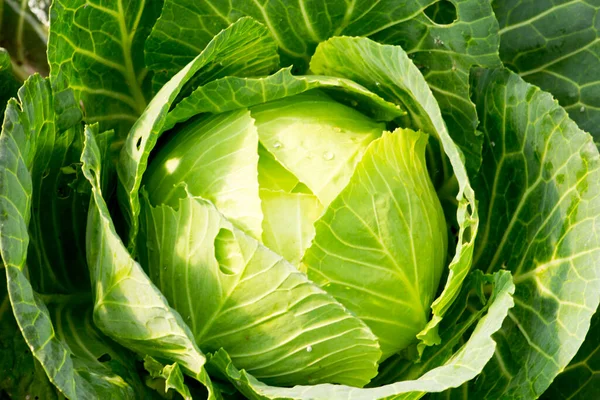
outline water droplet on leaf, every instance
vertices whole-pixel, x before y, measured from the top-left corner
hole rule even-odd
[[[578,110],[582,113],[585,112],[585,106],[581,106],[580,110]]]
[[[306,349],[307,352],[312,352],[312,346],[309,345]]]
[[[279,149],[283,147],[283,146],[281,142],[275,142],[273,146],[275,149]]]
[[[332,152],[328,151],[327,151],[323,153],[323,158],[328,161],[329,161],[333,160],[335,156]]]

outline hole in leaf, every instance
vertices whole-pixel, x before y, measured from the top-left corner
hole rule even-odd
[[[472,229],[469,225],[469,227],[465,228],[464,232],[463,230],[462,243],[463,245],[467,245],[471,240],[472,238]]]
[[[138,151],[140,150],[142,141],[142,137],[139,137],[136,143],[136,147]]]
[[[425,14],[435,23],[441,25],[448,25],[452,23],[457,20],[457,12],[456,8],[454,4],[447,0],[441,0],[431,5],[424,10]]]
[[[92,169],[89,169],[88,171],[92,178],[93,184],[94,186],[98,181],[99,183],[98,176],[96,170]]]
[[[219,268],[222,273],[228,275],[234,275],[242,271],[245,265],[245,264],[239,243],[236,238],[233,232],[229,229],[221,228],[214,241],[215,253],[215,257],[219,265]]]
[[[97,360],[102,363],[108,362],[112,360],[112,357],[107,353],[104,354],[97,358]]]

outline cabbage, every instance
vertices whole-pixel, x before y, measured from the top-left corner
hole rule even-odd
[[[598,342],[596,309],[600,300],[600,157],[592,135],[598,136],[595,73],[597,50],[580,32],[595,32],[592,7],[577,1],[554,6],[532,1],[318,2],[219,2],[182,0],[110,2],[55,0],[49,13],[50,28],[44,27],[44,3],[8,4],[7,15],[18,15],[15,34],[0,54],[0,99],[7,99],[0,141],[0,250],[3,266],[0,306],[0,396],[80,399],[129,398],[372,399],[469,396],[484,399],[593,396]],[[26,72],[45,69],[34,49],[47,30],[49,78]],[[22,32],[37,31],[29,52]],[[1,32],[13,32],[15,22],[9,17]]]

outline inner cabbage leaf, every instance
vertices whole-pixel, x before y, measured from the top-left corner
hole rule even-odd
[[[334,382],[362,387],[377,373],[377,363],[381,355],[378,342],[367,326],[285,260],[242,231],[236,228],[208,201],[190,195],[180,200],[176,210],[165,204],[155,207],[143,201],[143,210],[141,243],[146,249],[141,255],[152,279],[173,306],[183,317],[192,330],[195,341],[204,351],[213,352],[225,347],[237,365],[267,382],[283,386],[304,383]]]
[[[418,332],[424,328],[428,320],[430,306],[436,293],[446,259],[447,242],[445,217],[427,171],[425,160],[426,135],[406,129],[398,129],[393,133],[387,132],[380,138],[371,143],[354,173],[350,182],[316,223],[316,235],[303,260],[309,278],[323,287],[356,315],[369,325],[380,341],[384,359],[413,343]]]

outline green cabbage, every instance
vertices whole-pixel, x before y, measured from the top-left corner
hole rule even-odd
[[[248,398],[253,399],[400,399],[470,397],[481,399],[585,398],[595,395],[594,378],[598,363],[597,310],[600,299],[600,158],[594,139],[598,134],[598,59],[596,8],[583,0],[552,5],[533,0],[326,1],[280,2],[185,0],[107,2],[55,0],[48,13],[46,2],[9,2],[1,9],[4,50],[0,50],[0,99],[7,99],[0,141],[0,251],[3,273],[0,288],[0,397],[54,399]],[[50,65],[49,78],[29,72],[45,70]],[[47,54],[38,49],[48,33]],[[551,90],[558,100],[532,84]]]

